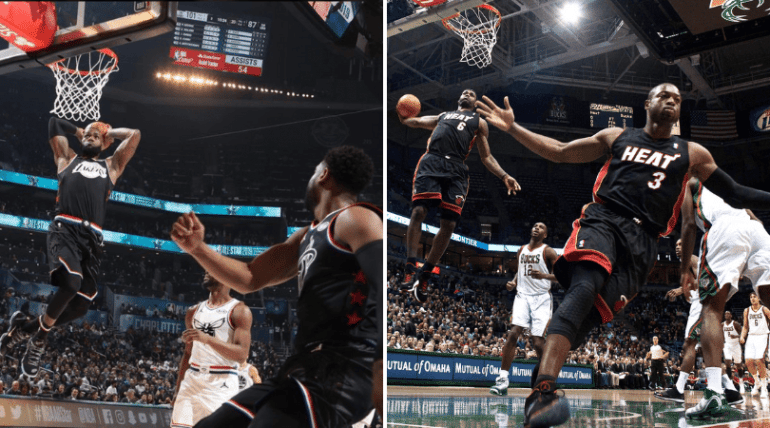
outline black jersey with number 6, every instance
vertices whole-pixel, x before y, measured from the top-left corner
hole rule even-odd
[[[675,136],[665,139],[654,139],[641,129],[627,128],[614,142],[611,149],[611,155],[599,173],[593,189],[593,198],[595,202],[604,204],[618,212],[638,218],[646,228],[655,230],[662,236],[671,233],[677,221],[684,196],[685,186],[689,178],[688,171],[690,164],[687,141]]]
[[[444,112],[439,115],[439,120],[437,125],[428,141],[428,145],[427,152],[442,156],[449,156],[461,160],[465,160],[469,154],[473,147],[479,127],[480,120],[479,116],[476,112],[459,110],[452,112]]]

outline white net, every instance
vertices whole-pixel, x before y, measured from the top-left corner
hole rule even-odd
[[[462,37],[464,42],[460,61],[472,66],[483,68],[491,64],[492,60],[492,50],[497,40],[496,35],[500,22],[501,16],[495,8],[487,5],[482,5],[461,12],[443,20],[444,26]]]
[[[48,67],[52,70],[57,81],[54,108],[50,112],[61,118],[81,122],[99,120],[100,116],[99,102],[102,95],[102,90],[108,81],[110,73],[118,70],[117,59],[113,52],[107,53],[104,49],[65,59],[49,64]]]

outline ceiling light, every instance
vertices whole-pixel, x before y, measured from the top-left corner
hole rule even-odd
[[[580,4],[576,3],[567,3],[560,11],[561,19],[565,22],[571,24],[576,24],[582,16],[582,8]]]

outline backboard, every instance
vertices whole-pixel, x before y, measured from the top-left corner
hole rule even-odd
[[[176,23],[177,2],[160,1],[146,2],[57,1],[55,3],[58,28],[53,43],[46,48],[35,52],[27,53],[0,38],[0,75],[18,70],[46,65],[57,60],[104,48],[108,48],[153,37],[174,30]]]

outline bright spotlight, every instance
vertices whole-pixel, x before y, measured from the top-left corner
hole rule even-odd
[[[572,24],[576,24],[582,16],[582,8],[580,4],[576,3],[568,3],[560,10],[561,19],[567,23]]]

